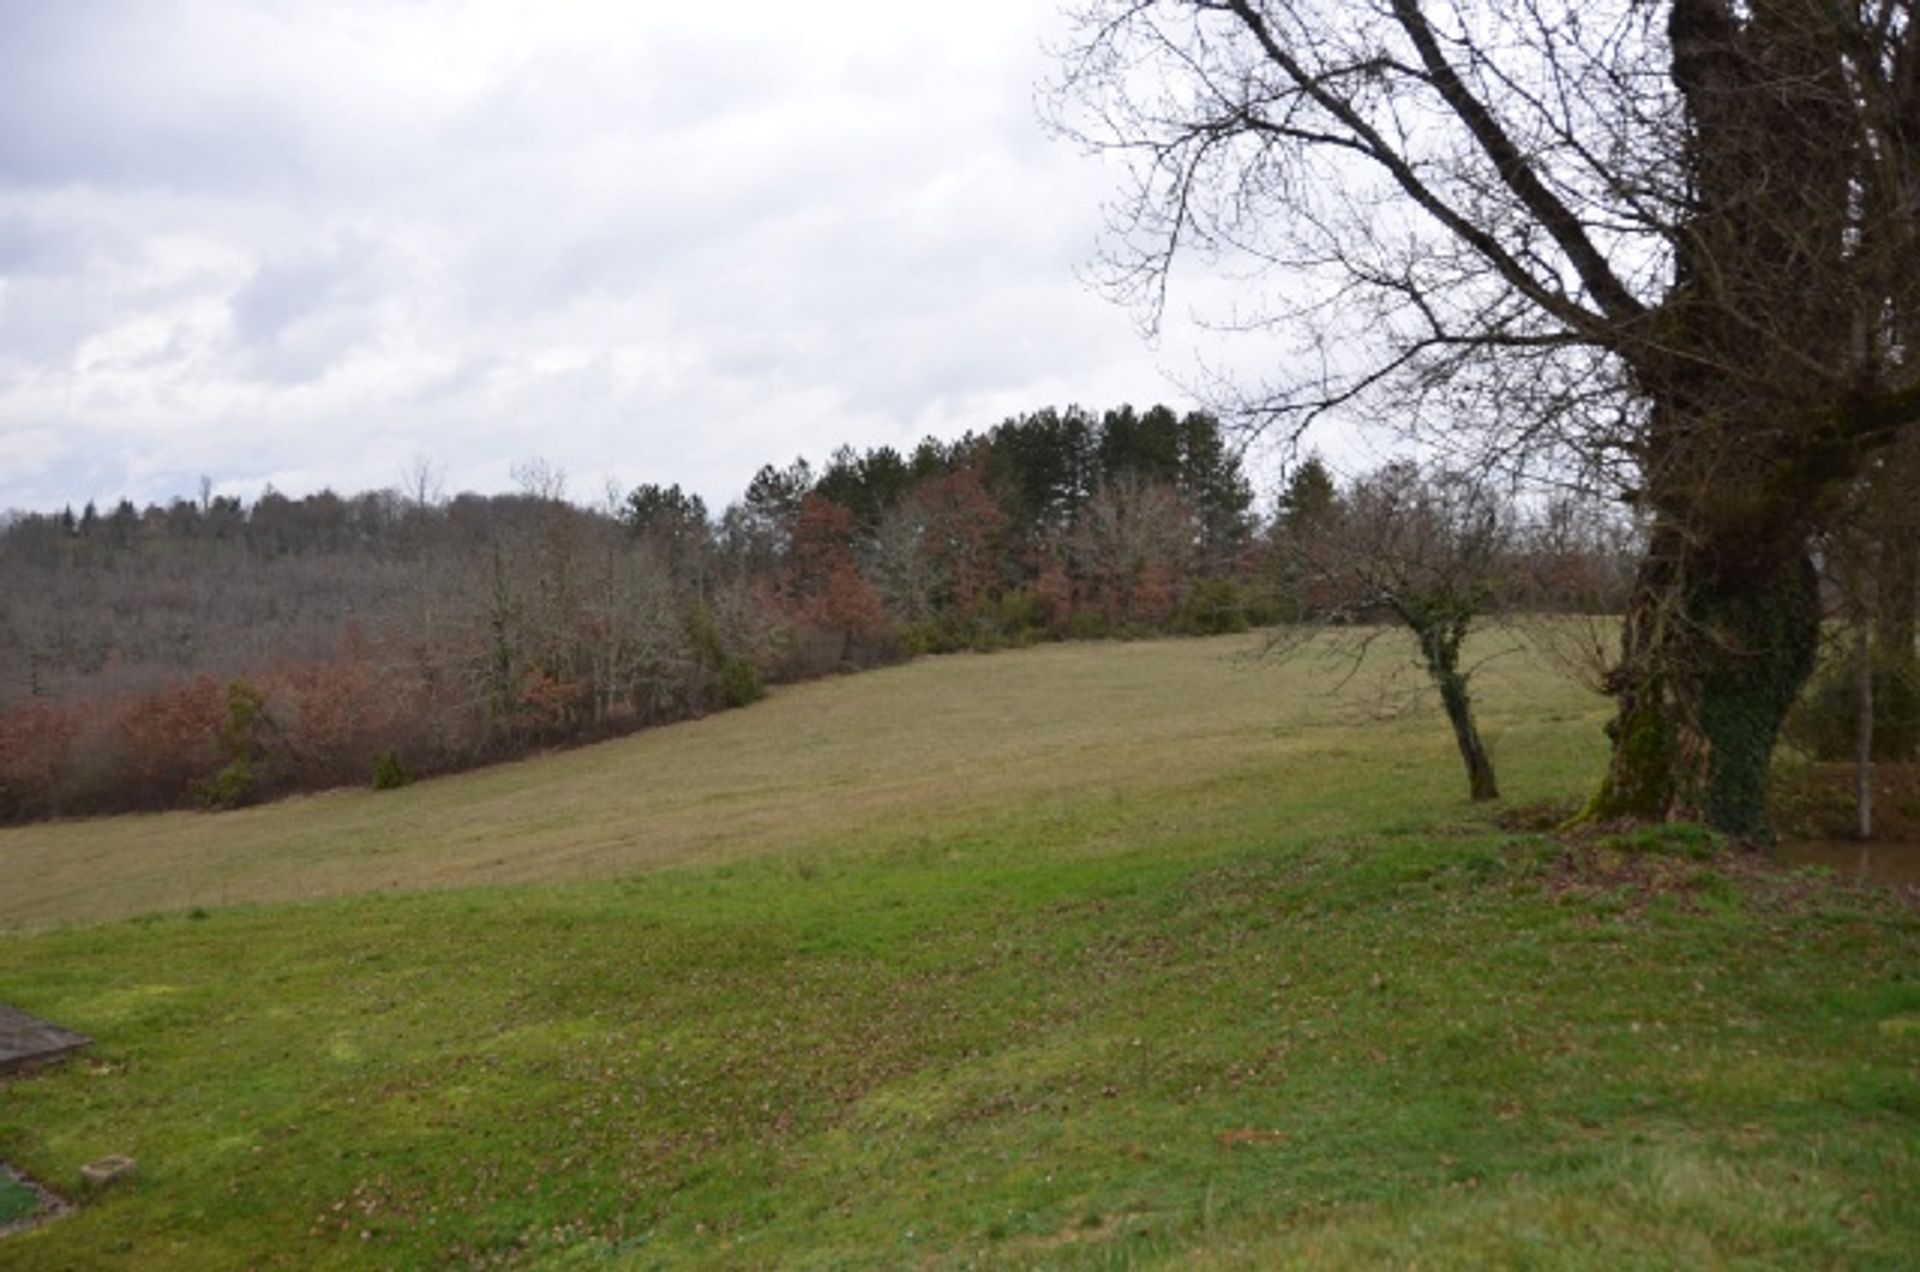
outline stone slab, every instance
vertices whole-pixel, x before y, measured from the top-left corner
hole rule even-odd
[[[83,1035],[57,1026],[4,1004],[0,1004],[0,1074],[53,1060],[90,1045],[92,1040]]]
[[[137,1167],[134,1159],[120,1155],[112,1155],[87,1164],[81,1168],[82,1181],[90,1188],[97,1190],[131,1176]]]

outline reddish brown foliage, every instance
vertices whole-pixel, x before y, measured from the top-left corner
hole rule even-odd
[[[1165,561],[1149,560],[1142,567],[1132,585],[1128,599],[1129,618],[1138,625],[1157,626],[1165,622],[1178,606],[1181,588],[1179,579]]]
[[[564,680],[538,668],[528,668],[521,677],[518,700],[518,724],[538,735],[552,735],[561,733],[590,714],[591,696],[587,685],[577,681]]]
[[[0,718],[0,819],[39,816],[60,812],[60,794],[67,781],[73,743],[80,726],[73,709],[38,700]]]
[[[350,640],[339,660],[283,665],[269,679],[270,700],[289,778],[297,785],[329,785],[355,782],[364,778],[375,752],[391,744],[392,726],[404,703],[369,665],[355,656],[358,645]]]
[[[876,592],[849,560],[834,563],[821,592],[808,607],[809,617],[822,626],[842,634],[849,648],[854,642],[872,638],[884,629],[886,621],[884,610]]]
[[[859,570],[852,546],[856,529],[854,515],[844,506],[816,494],[806,496],[794,522],[793,552],[784,583],[788,609],[800,622],[832,635],[837,652],[828,652],[819,642],[803,641],[801,662],[793,668],[802,675],[854,660],[859,646],[883,632],[887,620],[880,598]]]
[[[852,546],[856,521],[850,510],[830,499],[816,494],[808,494],[794,519],[792,559],[789,569],[788,589],[796,598],[812,598],[825,591],[829,580],[837,571],[853,566]]]
[[[970,466],[921,484],[910,497],[918,506],[930,557],[947,579],[946,604],[960,613],[974,611],[996,578],[997,540],[1009,519]]]
[[[1056,560],[1049,560],[1037,576],[1034,589],[1044,608],[1045,620],[1050,628],[1056,632],[1064,629],[1072,615],[1073,605],[1073,585],[1064,565]]]
[[[208,777],[221,764],[220,733],[228,713],[223,685],[204,674],[180,684],[124,702],[118,712],[122,747],[117,768],[131,806],[162,806],[180,801],[189,794],[194,784]]]

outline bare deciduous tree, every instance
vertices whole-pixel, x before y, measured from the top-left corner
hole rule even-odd
[[[1315,599],[1304,626],[1282,630],[1275,648],[1299,648],[1301,640],[1330,628],[1347,636],[1341,643],[1350,657],[1364,657],[1384,621],[1412,634],[1420,666],[1438,692],[1465,767],[1471,797],[1477,801],[1499,798],[1492,758],[1479,733],[1472,706],[1470,667],[1463,649],[1477,621],[1498,608],[1502,590],[1512,579],[1510,508],[1485,481],[1463,471],[1426,473],[1402,460],[1352,482],[1318,523],[1284,540],[1304,596]]]
[[[417,511],[438,507],[445,502],[444,471],[424,454],[417,454],[402,467],[399,477],[399,494],[409,507]]]

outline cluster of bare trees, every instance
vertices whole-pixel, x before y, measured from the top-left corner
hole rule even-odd
[[[1486,495],[1498,532],[1470,550],[1458,533],[1483,489],[1398,464],[1339,487],[1316,459],[1299,468],[1271,521],[1255,517],[1251,490],[1211,416],[1122,409],[1102,413],[1042,411],[949,444],[927,441],[910,456],[842,448],[817,474],[807,462],[765,468],[719,517],[677,486],[646,485],[594,508],[568,503],[560,473],[529,465],[517,495],[437,499],[426,482],[407,494],[180,501],[167,508],[16,517],[0,536],[0,777],[0,813],[11,818],[187,803],[236,804],[291,789],[404,778],[743,704],[773,683],[925,652],[1071,637],[1236,630],[1289,618],[1344,624],[1407,621],[1441,669],[1473,617],[1508,606],[1601,606],[1617,599],[1619,545],[1577,535],[1561,509],[1541,518]],[[1528,591],[1511,581],[1522,560],[1553,541],[1559,574]],[[1450,626],[1408,622],[1457,585],[1462,609]],[[1441,549],[1488,581],[1479,591],[1449,573]]]
[[[0,644],[8,677],[0,689],[0,812],[13,817],[198,802],[239,803],[285,790],[363,781],[381,756],[390,774],[449,769],[538,746],[685,716],[753,696],[776,621],[752,602],[749,584],[634,522],[569,504],[554,493],[414,503],[388,493],[343,500],[325,493],[294,502],[270,495],[247,509],[236,502],[112,514],[16,518],[0,538]]]
[[[596,737],[753,700],[765,684],[920,652],[1073,635],[1244,626],[1258,545],[1249,489],[1211,416],[1121,408],[1103,413],[1041,411],[951,444],[927,441],[912,454],[842,449],[823,467],[766,468],[720,517],[677,486],[646,485],[595,508],[568,502],[563,475],[543,464],[522,465],[518,495],[442,497],[424,468],[402,491],[289,499],[270,491],[250,505],[209,493],[163,506],[14,516],[0,533],[0,816],[20,817],[197,802],[228,804],[313,786],[443,770],[566,741]],[[1185,605],[1199,578],[1215,583],[1205,615]]]
[[[1316,457],[1292,469],[1263,521],[1212,417],[1122,410],[1104,414],[1037,412],[951,444],[926,442],[912,456],[841,449],[818,474],[806,462],[765,470],[719,518],[680,487],[647,485],[595,508],[568,503],[560,474],[529,466],[518,495],[437,499],[427,493],[183,501],[166,508],[16,517],[0,536],[0,641],[11,676],[0,689],[0,811],[13,817],[174,804],[244,802],[281,791],[450,769],[546,745],[602,736],[752,701],[764,684],[930,651],[1072,636],[1228,631],[1273,624],[1282,648],[1331,631],[1353,652],[1402,641],[1438,693],[1476,799],[1498,793],[1493,766],[1474,719],[1468,638],[1478,627],[1524,614],[1600,616],[1536,630],[1579,643],[1571,660],[1599,668],[1634,593],[1646,527],[1616,506],[1571,496],[1541,499],[1471,468],[1399,459],[1340,480]],[[1904,551],[1904,502],[1871,502],[1865,489],[1852,537],[1828,548],[1832,598],[1853,599],[1852,542],[1875,579]],[[1884,640],[1911,646],[1912,600],[1876,611]]]

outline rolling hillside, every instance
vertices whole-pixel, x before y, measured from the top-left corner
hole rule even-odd
[[[1335,694],[1345,663],[1308,658],[1274,664],[1257,660],[1258,640],[1233,639],[1045,646],[1010,656],[959,656],[786,688],[756,707],[593,747],[424,783],[398,792],[340,791],[222,815],[184,813],[0,829],[9,886],[0,894],[0,925],[86,921],[254,901],[282,901],[380,890],[619,877],[662,865],[705,865],[751,857],[884,849],[977,824],[1003,828],[1037,807],[1093,805],[1131,841],[1173,811],[1237,781],[1278,800],[1290,813],[1344,826],[1349,792],[1387,788],[1411,817],[1454,801],[1450,736],[1417,675],[1387,676],[1391,661]],[[1545,669],[1517,657],[1492,664],[1483,693],[1491,741],[1519,788],[1562,791],[1581,782],[1598,753],[1604,706]]]
[[[136,1156],[139,1173],[63,1218],[0,1243],[5,1266],[1109,1266],[1174,1261],[1205,1266],[1903,1264],[1920,1240],[1920,917],[1894,894],[1768,867],[1685,833],[1563,845],[1469,807],[1445,725],[1369,672],[1333,696],[1330,664],[1248,664],[1244,639],[1082,646],[938,660],[785,690],[759,706],[627,740],[381,794],[344,792],[236,813],[67,823],[0,832],[0,997],[99,1040],[82,1061],[0,1087],[0,1157],[69,1193],[81,1164],[109,1152]],[[1483,674],[1484,721],[1512,806],[1577,797],[1597,770],[1604,706],[1519,654]]]

